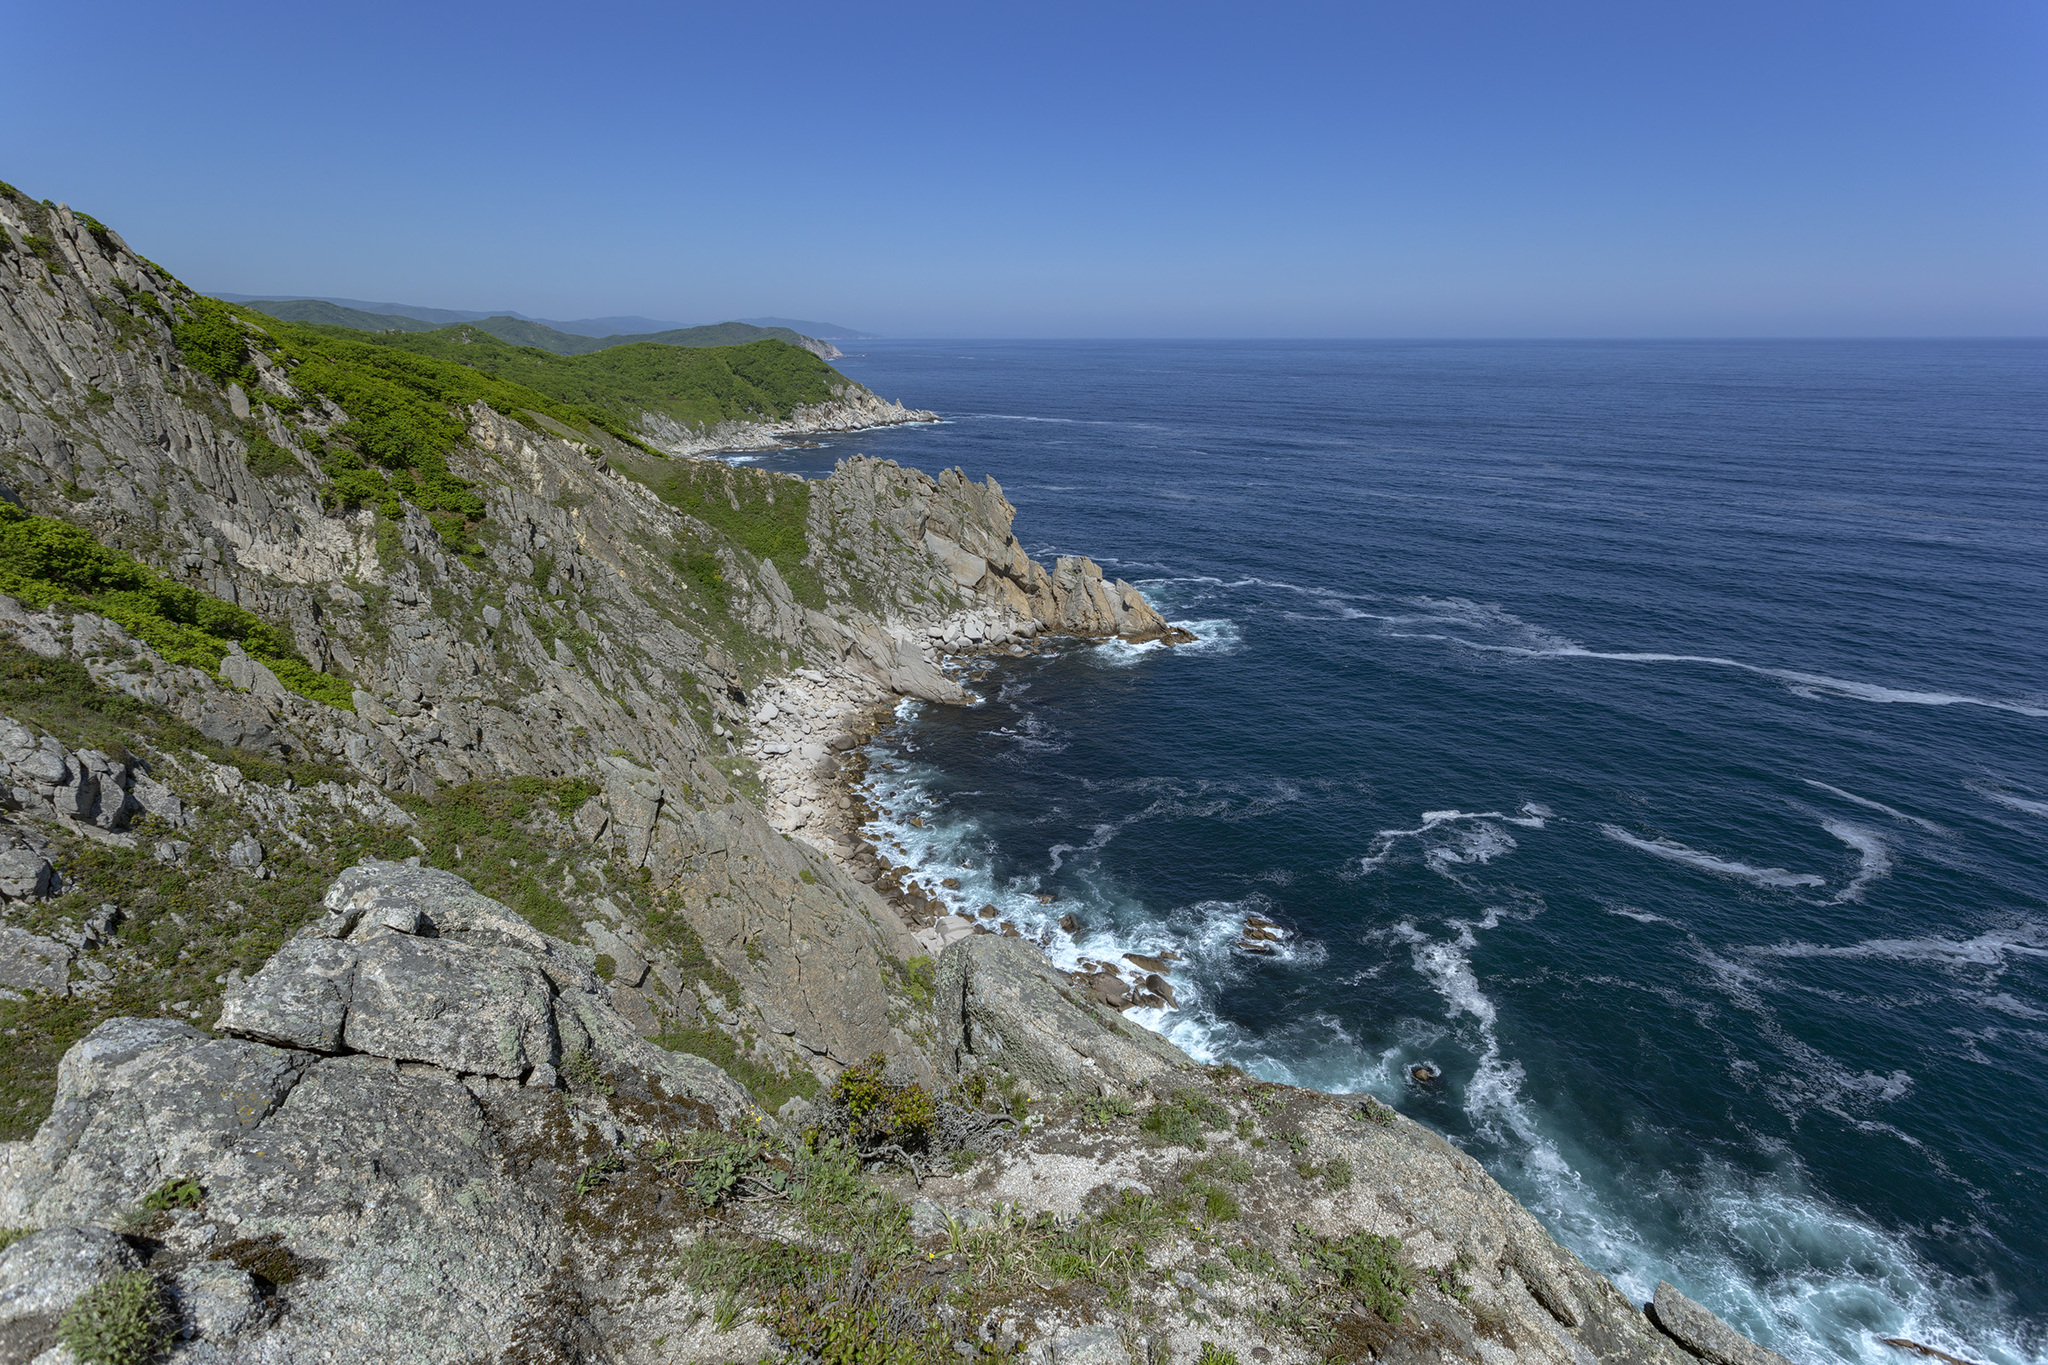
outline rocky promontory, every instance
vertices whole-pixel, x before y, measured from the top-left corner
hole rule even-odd
[[[965,699],[961,661],[1101,639],[1183,640],[1139,592],[1077,556],[1042,565],[1023,551],[998,484],[855,457],[818,482],[686,457],[574,406],[426,355],[397,362],[195,295],[92,218],[0,188],[0,1037],[0,1362],[707,1362],[772,1358],[860,1365],[1024,1356],[1053,1365],[1232,1365],[1313,1359],[1731,1361],[1754,1349],[1673,1289],[1648,1316],[1567,1252],[1470,1158],[1386,1106],[1202,1067],[1122,1014],[1102,980],[1065,978],[1030,944],[970,925],[936,926],[858,837],[860,746],[879,708]],[[847,390],[809,428],[929,417]]]

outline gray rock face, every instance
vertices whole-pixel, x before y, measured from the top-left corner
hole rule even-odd
[[[1120,1089],[1138,1088],[1194,1065],[1181,1050],[1068,985],[1032,943],[995,935],[975,934],[952,943],[939,957],[934,1004],[942,1061],[963,1072],[984,1065],[1001,1067],[1046,1092],[1093,1094],[1105,1083]]]
[[[182,1334],[210,1343],[224,1342],[265,1324],[269,1310],[250,1274],[228,1263],[209,1261],[193,1265],[179,1272],[171,1282],[172,1298],[178,1312]]]
[[[633,1034],[575,948],[543,935],[454,876],[399,863],[351,868],[328,892],[326,917],[291,942],[233,996],[222,1025],[264,1035],[211,1037],[182,1022],[117,1018],[102,1024],[65,1055],[53,1114],[29,1141],[0,1145],[0,1225],[51,1227],[0,1255],[0,1350],[16,1336],[39,1350],[68,1296],[135,1259],[121,1239],[100,1228],[173,1177],[199,1182],[205,1200],[165,1234],[168,1261],[155,1261],[200,1360],[244,1362],[393,1359],[449,1363],[498,1358],[549,1312],[549,1294],[575,1238],[566,1220],[579,1170],[618,1144],[669,1136],[720,1118],[744,1123],[760,1113],[745,1089],[704,1060],[665,1052]],[[263,1288],[230,1253],[236,1246],[291,1258],[306,1271],[287,1287]],[[581,1079],[574,1099],[532,1081],[556,1081],[558,1067]],[[638,1296],[629,1276],[616,1287],[627,1303]]]
[[[558,1069],[575,1053],[590,1052],[601,1066],[632,1066],[659,1079],[672,1094],[694,1097],[733,1111],[751,1106],[745,1091],[710,1064],[648,1045],[619,1015],[604,984],[569,946],[538,932],[451,873],[392,863],[368,863],[344,872],[325,897],[329,914],[291,941],[265,966],[225,998],[218,1029],[237,1036],[317,1052],[360,1052],[394,1060],[429,1064],[456,1074],[528,1079],[540,1068]]]
[[[0,786],[5,786],[9,808],[113,830],[124,829],[132,816],[145,808],[129,792],[142,770],[132,759],[117,761],[97,750],[87,749],[72,753],[51,735],[39,736],[12,718],[0,717]]]
[[[75,956],[72,947],[9,925],[0,925],[0,986],[21,990],[32,990],[66,994],[70,966]]]
[[[1710,1311],[1689,1298],[1667,1282],[1659,1282],[1651,1308],[1655,1323],[1691,1353],[1715,1365],[1792,1365],[1786,1358],[1751,1341]]]
[[[58,1226],[35,1232],[0,1253],[0,1359],[30,1359],[35,1351],[22,1352],[29,1343],[20,1339],[46,1330],[52,1345],[56,1319],[86,1290],[113,1273],[137,1268],[140,1263],[135,1251],[116,1233],[100,1227]]]

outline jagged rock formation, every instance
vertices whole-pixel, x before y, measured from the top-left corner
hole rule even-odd
[[[198,1296],[205,1275],[230,1278],[265,1309],[229,1323],[190,1323],[199,1360],[477,1359],[507,1353],[533,1318],[576,1241],[562,1208],[592,1151],[758,1113],[744,1089],[703,1060],[659,1050],[636,1037],[572,946],[543,936],[451,875],[387,864],[355,869],[329,892],[329,912],[230,998],[214,1037],[178,1021],[119,1019],[104,1023],[67,1055],[54,1112],[33,1141],[0,1147],[0,1224],[46,1228],[85,1247],[103,1248],[115,1225],[169,1180],[191,1180],[204,1193],[161,1220],[162,1266],[181,1301]],[[54,1307],[32,1293],[39,1270],[9,1265],[20,1280],[0,1284],[0,1310],[54,1325]],[[265,1240],[301,1273],[256,1278],[231,1257],[258,1264]],[[88,1275],[135,1263],[125,1246],[96,1256]]]
[[[1154,1088],[1169,1092],[1178,1074],[1192,1069],[1188,1057],[1162,1038],[1129,1022],[1114,1010],[1078,994],[1030,942],[991,934],[969,934],[944,949],[938,960],[933,1008],[941,1059],[955,1071],[968,1074],[988,1067],[1005,1071],[1045,1093],[1086,1095]]]

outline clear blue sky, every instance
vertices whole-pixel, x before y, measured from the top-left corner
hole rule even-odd
[[[396,4],[102,3],[11,7],[0,96],[0,179],[94,213],[198,289],[327,294],[568,318],[628,312],[692,321],[777,313],[907,336],[1480,336],[2048,334],[2048,6],[2038,0],[1821,3],[1421,3],[1340,5]]]

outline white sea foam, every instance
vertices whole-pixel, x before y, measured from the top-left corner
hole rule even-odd
[[[1168,622],[1174,626],[1189,631],[1196,636],[1195,640],[1171,647],[1158,640],[1136,643],[1115,639],[1104,640],[1089,651],[1101,662],[1111,667],[1128,667],[1151,655],[1171,648],[1177,655],[1233,652],[1242,641],[1235,621],[1225,618],[1210,619]]]
[[[1663,924],[1668,925],[1675,925],[1675,921],[1659,915],[1630,906],[1608,907],[1607,913],[1626,918],[1647,925]]]
[[[2048,818],[2048,802],[2019,797],[1992,789],[1972,786],[1971,790],[1996,803],[2020,812]]]
[[[1859,958],[1931,963],[1954,967],[2003,968],[2008,957],[2048,958],[2048,927],[2030,924],[2010,930],[1986,932],[1965,940],[1934,936],[1867,940],[1849,945],[1831,946],[1800,942],[1754,947],[1744,950],[1758,955],[1782,958]]]
[[[1829,834],[1855,850],[1859,856],[1859,868],[1855,876],[1834,898],[1839,901],[1861,900],[1864,888],[1871,882],[1887,875],[1891,871],[1892,861],[1887,847],[1876,833],[1864,827],[1828,818],[1821,823]]]
[[[1420,824],[1414,829],[1385,829],[1377,831],[1367,853],[1359,859],[1355,875],[1370,873],[1384,864],[1399,841],[1427,835],[1441,826],[1468,821],[1476,822],[1502,820],[1539,829],[1544,827],[1540,817],[1508,817],[1497,811],[1470,813],[1452,809],[1423,811]],[[1440,870],[1449,865],[1485,862],[1517,847],[1513,838],[1496,827],[1471,837],[1432,849],[1425,853],[1425,860]]]
[[[1041,906],[1035,877],[999,883],[988,871],[988,842],[973,821],[939,807],[926,793],[927,773],[909,750],[870,772],[881,806],[876,827],[923,864],[917,878],[952,907],[972,909],[991,902],[1064,968],[1133,952],[1173,951],[1183,959],[1171,975],[1182,1009],[1131,1013],[1202,1060],[1238,1062],[1264,1078],[1337,1091],[1371,1090],[1399,1099],[1401,1065],[1442,1045],[1444,1024],[1463,1034],[1477,1060],[1468,1080],[1454,1078],[1456,1093],[1491,1168],[1574,1249],[1639,1301],[1669,1278],[1754,1336],[1797,1359],[1896,1360],[1876,1334],[1904,1334],[1976,1360],[2040,1360],[2037,1347],[2014,1337],[1999,1305],[1919,1261],[1906,1243],[1806,1189],[1796,1165],[1762,1173],[1711,1157],[1683,1178],[1637,1173],[1572,1145],[1529,1096],[1524,1067],[1503,1045],[1501,1012],[1475,962],[1477,946],[1508,914],[1497,908],[1433,934],[1405,922],[1389,932],[1406,944],[1414,968],[1443,1001],[1443,1025],[1419,1019],[1399,1029],[1397,1042],[1368,1044],[1333,1013],[1311,1009],[1256,1040],[1214,1015],[1207,992],[1252,972],[1287,970],[1287,962],[1247,961],[1231,949],[1245,913],[1277,913],[1263,897],[1198,903],[1159,916],[1089,870],[1075,845],[1063,849],[1070,898]],[[1897,1133],[1872,1111],[1911,1092],[1910,1075],[1856,1071],[1791,1037],[1772,1015],[1759,959],[1825,956],[1895,957],[1977,967],[2048,954],[2048,929],[2027,927],[1971,939],[1873,940],[1840,948],[1790,943],[1726,956],[1702,950],[1703,975],[1740,1008],[1757,1012],[1765,1037],[1786,1062],[1760,1092],[1793,1114],[1822,1108],[1868,1131]],[[1380,831],[1368,861],[1382,860],[1397,841],[1435,835],[1431,847],[1457,854],[1480,825],[1553,818],[1532,802],[1515,813],[1428,810],[1414,828]],[[1127,819],[1097,825],[1080,847],[1101,847],[1137,820],[1199,810],[1242,814],[1258,802],[1156,781],[1133,785],[1153,797]],[[1677,846],[1651,847],[1656,855],[1707,858],[1716,869],[1794,876],[1779,869],[1754,869]],[[1071,909],[1092,927],[1077,941],[1057,932],[1056,918]],[[1661,1237],[1645,1210],[1665,1210],[1692,1233]],[[1295,941],[1284,948],[1300,962],[1320,960],[1319,945]],[[1671,923],[1631,906],[1609,912],[1645,923]],[[1755,1060],[1738,1057],[1730,1065],[1757,1074]]]
[[[1799,695],[1815,698],[1837,696],[1878,703],[1935,706],[1976,706],[2036,718],[2048,718],[2048,707],[2035,702],[1985,697],[1955,692],[1896,687],[1746,662],[1732,658],[1657,651],[1606,651],[1589,649],[1561,635],[1525,621],[1495,604],[1474,602],[1467,599],[1420,596],[1401,600],[1413,610],[1373,611],[1345,607],[1343,617],[1378,621],[1396,638],[1435,640],[1477,650],[1536,658],[1577,659],[1646,664],[1696,664],[1735,669],[1783,681]],[[1436,625],[1506,637],[1485,641],[1421,628]]]
[[[1727,667],[1787,682],[1801,695],[1818,698],[1831,695],[1885,704],[1904,704],[1941,707],[1962,705],[1980,707],[2036,718],[2048,718],[2048,707],[2021,702],[1948,692],[1900,688],[1748,663],[1723,657],[1650,652],[1592,651],[1576,645],[1546,648],[1477,643],[1446,636],[1437,637],[1468,648],[1546,658],[1586,659],[1636,663],[1686,663]]]
[[[1899,821],[1912,824],[1936,834],[1947,834],[1946,830],[1941,826],[1925,819],[1908,814],[1888,805],[1856,794],[1830,784],[1813,779],[1803,779],[1808,785],[1865,808],[1879,812]]]
[[[1785,888],[1823,885],[1825,879],[1817,875],[1796,873],[1780,868],[1761,868],[1698,851],[1670,840],[1641,838],[1615,825],[1602,823],[1599,827],[1602,833],[1612,839],[1645,852],[1712,872],[1735,877],[1760,885]]]

